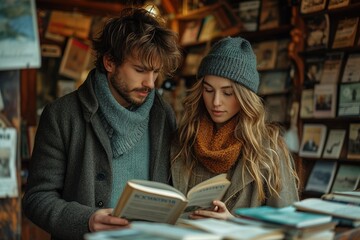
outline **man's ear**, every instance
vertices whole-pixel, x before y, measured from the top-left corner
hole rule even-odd
[[[112,61],[110,56],[107,54],[103,56],[103,64],[107,72],[112,73],[115,71],[115,65],[113,61]]]

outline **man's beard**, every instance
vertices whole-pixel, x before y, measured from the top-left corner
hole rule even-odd
[[[128,107],[139,107],[145,102],[146,98],[145,98],[142,100],[138,101],[132,98],[130,94],[132,92],[128,90],[125,83],[121,81],[117,82],[114,76],[116,75],[114,75],[110,77],[110,82],[117,93],[131,106]],[[132,90],[133,91],[145,91],[150,92],[151,90],[150,88],[144,87],[145,88],[140,88]]]

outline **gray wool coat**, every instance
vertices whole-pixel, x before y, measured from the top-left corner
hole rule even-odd
[[[51,233],[53,239],[83,239],[83,234],[88,232],[88,220],[93,213],[100,208],[109,206],[112,180],[112,171],[111,167],[112,153],[110,141],[97,114],[98,104],[93,87],[95,73],[94,69],[79,89],[57,100],[46,106],[42,114],[38,128],[32,157],[26,191],[22,200],[23,211],[30,220],[45,230]],[[170,183],[170,144],[176,125],[174,113],[170,106],[163,101],[157,92],[150,114],[150,119],[149,123],[151,148],[150,153],[150,167],[149,171],[150,179],[158,182]]]

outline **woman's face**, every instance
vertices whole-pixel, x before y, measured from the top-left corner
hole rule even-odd
[[[203,81],[203,90],[202,94],[205,105],[208,112],[218,128],[223,125],[240,111],[240,104],[234,92],[233,88],[231,84],[231,80],[221,77],[210,75],[206,75]]]

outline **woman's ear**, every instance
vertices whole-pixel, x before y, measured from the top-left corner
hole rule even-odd
[[[113,61],[111,60],[110,56],[106,54],[106,55],[103,56],[103,64],[107,72],[112,73],[115,71],[115,65]]]

